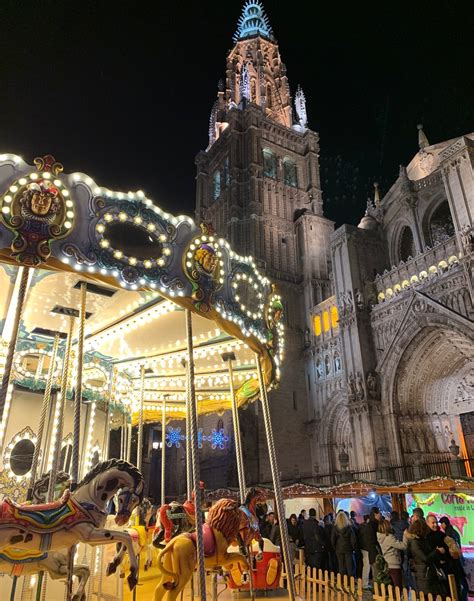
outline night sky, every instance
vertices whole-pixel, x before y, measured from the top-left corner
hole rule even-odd
[[[139,2],[3,0],[1,8],[0,61],[0,152],[15,152],[31,163],[35,156],[52,152],[68,171],[85,171],[101,185],[126,191],[141,188],[167,211],[192,213],[194,205],[194,155],[207,145],[208,120],[219,78],[225,75],[225,60],[243,3],[239,0],[204,0],[200,2]],[[432,144],[473,130],[472,57],[472,7],[466,2],[416,1],[367,3],[264,1],[285,64],[293,93],[299,82],[306,93],[310,126],[321,134],[322,185],[327,216],[341,222],[358,223],[375,179],[379,179],[384,193],[397,177],[399,163],[406,164],[418,149],[416,124],[422,122]]]

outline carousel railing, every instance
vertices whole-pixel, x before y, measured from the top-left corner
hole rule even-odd
[[[362,579],[307,567],[298,562],[295,566],[295,577],[297,593],[300,598],[306,601],[416,601],[458,601],[456,585],[453,574],[449,576],[449,585],[450,591],[449,596],[435,596],[430,593],[417,592],[413,589],[395,587],[390,585],[374,583],[373,590],[363,589]],[[282,574],[283,584],[285,576]]]

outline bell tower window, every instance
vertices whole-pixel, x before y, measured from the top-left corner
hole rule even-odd
[[[274,179],[276,178],[277,170],[276,156],[272,151],[268,149],[263,149],[263,160],[264,166],[263,173],[264,177],[269,177]]]
[[[284,180],[285,184],[293,187],[297,187],[297,177],[296,164],[289,158],[285,157],[283,162]]]

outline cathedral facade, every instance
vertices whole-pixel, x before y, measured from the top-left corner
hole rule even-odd
[[[305,96],[300,86],[292,92],[273,31],[259,1],[249,0],[244,7],[227,61],[225,79],[220,81],[209,124],[209,146],[197,155],[197,221],[210,223],[242,255],[252,255],[277,284],[284,302],[286,325],[286,351],[280,387],[269,395],[282,480],[310,479],[327,483],[358,475],[392,478],[398,468],[448,453],[453,440],[465,456],[473,449],[474,392],[472,235],[474,134],[431,145],[420,128],[419,151],[407,167],[401,167],[399,178],[382,199],[378,188],[358,226],[344,225],[335,231],[333,222],[324,216],[320,175],[318,134],[308,127]],[[240,414],[248,481],[265,482],[270,478],[258,403]],[[221,478],[215,485],[232,484],[232,470],[220,470]]]

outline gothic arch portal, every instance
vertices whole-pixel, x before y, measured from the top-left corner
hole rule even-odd
[[[469,320],[420,294],[415,294],[393,342],[377,368],[382,377],[383,396],[387,414],[394,417],[391,454],[394,461],[406,461],[415,455],[447,452],[451,436],[460,444],[463,435],[460,415],[474,412],[474,328]]]
[[[340,469],[338,453],[344,448],[349,455],[349,466],[353,465],[354,461],[353,438],[351,429],[350,416],[347,404],[347,400],[341,391],[336,391],[327,401],[328,410],[324,413],[321,423],[318,440],[320,451],[320,473],[331,473]]]

